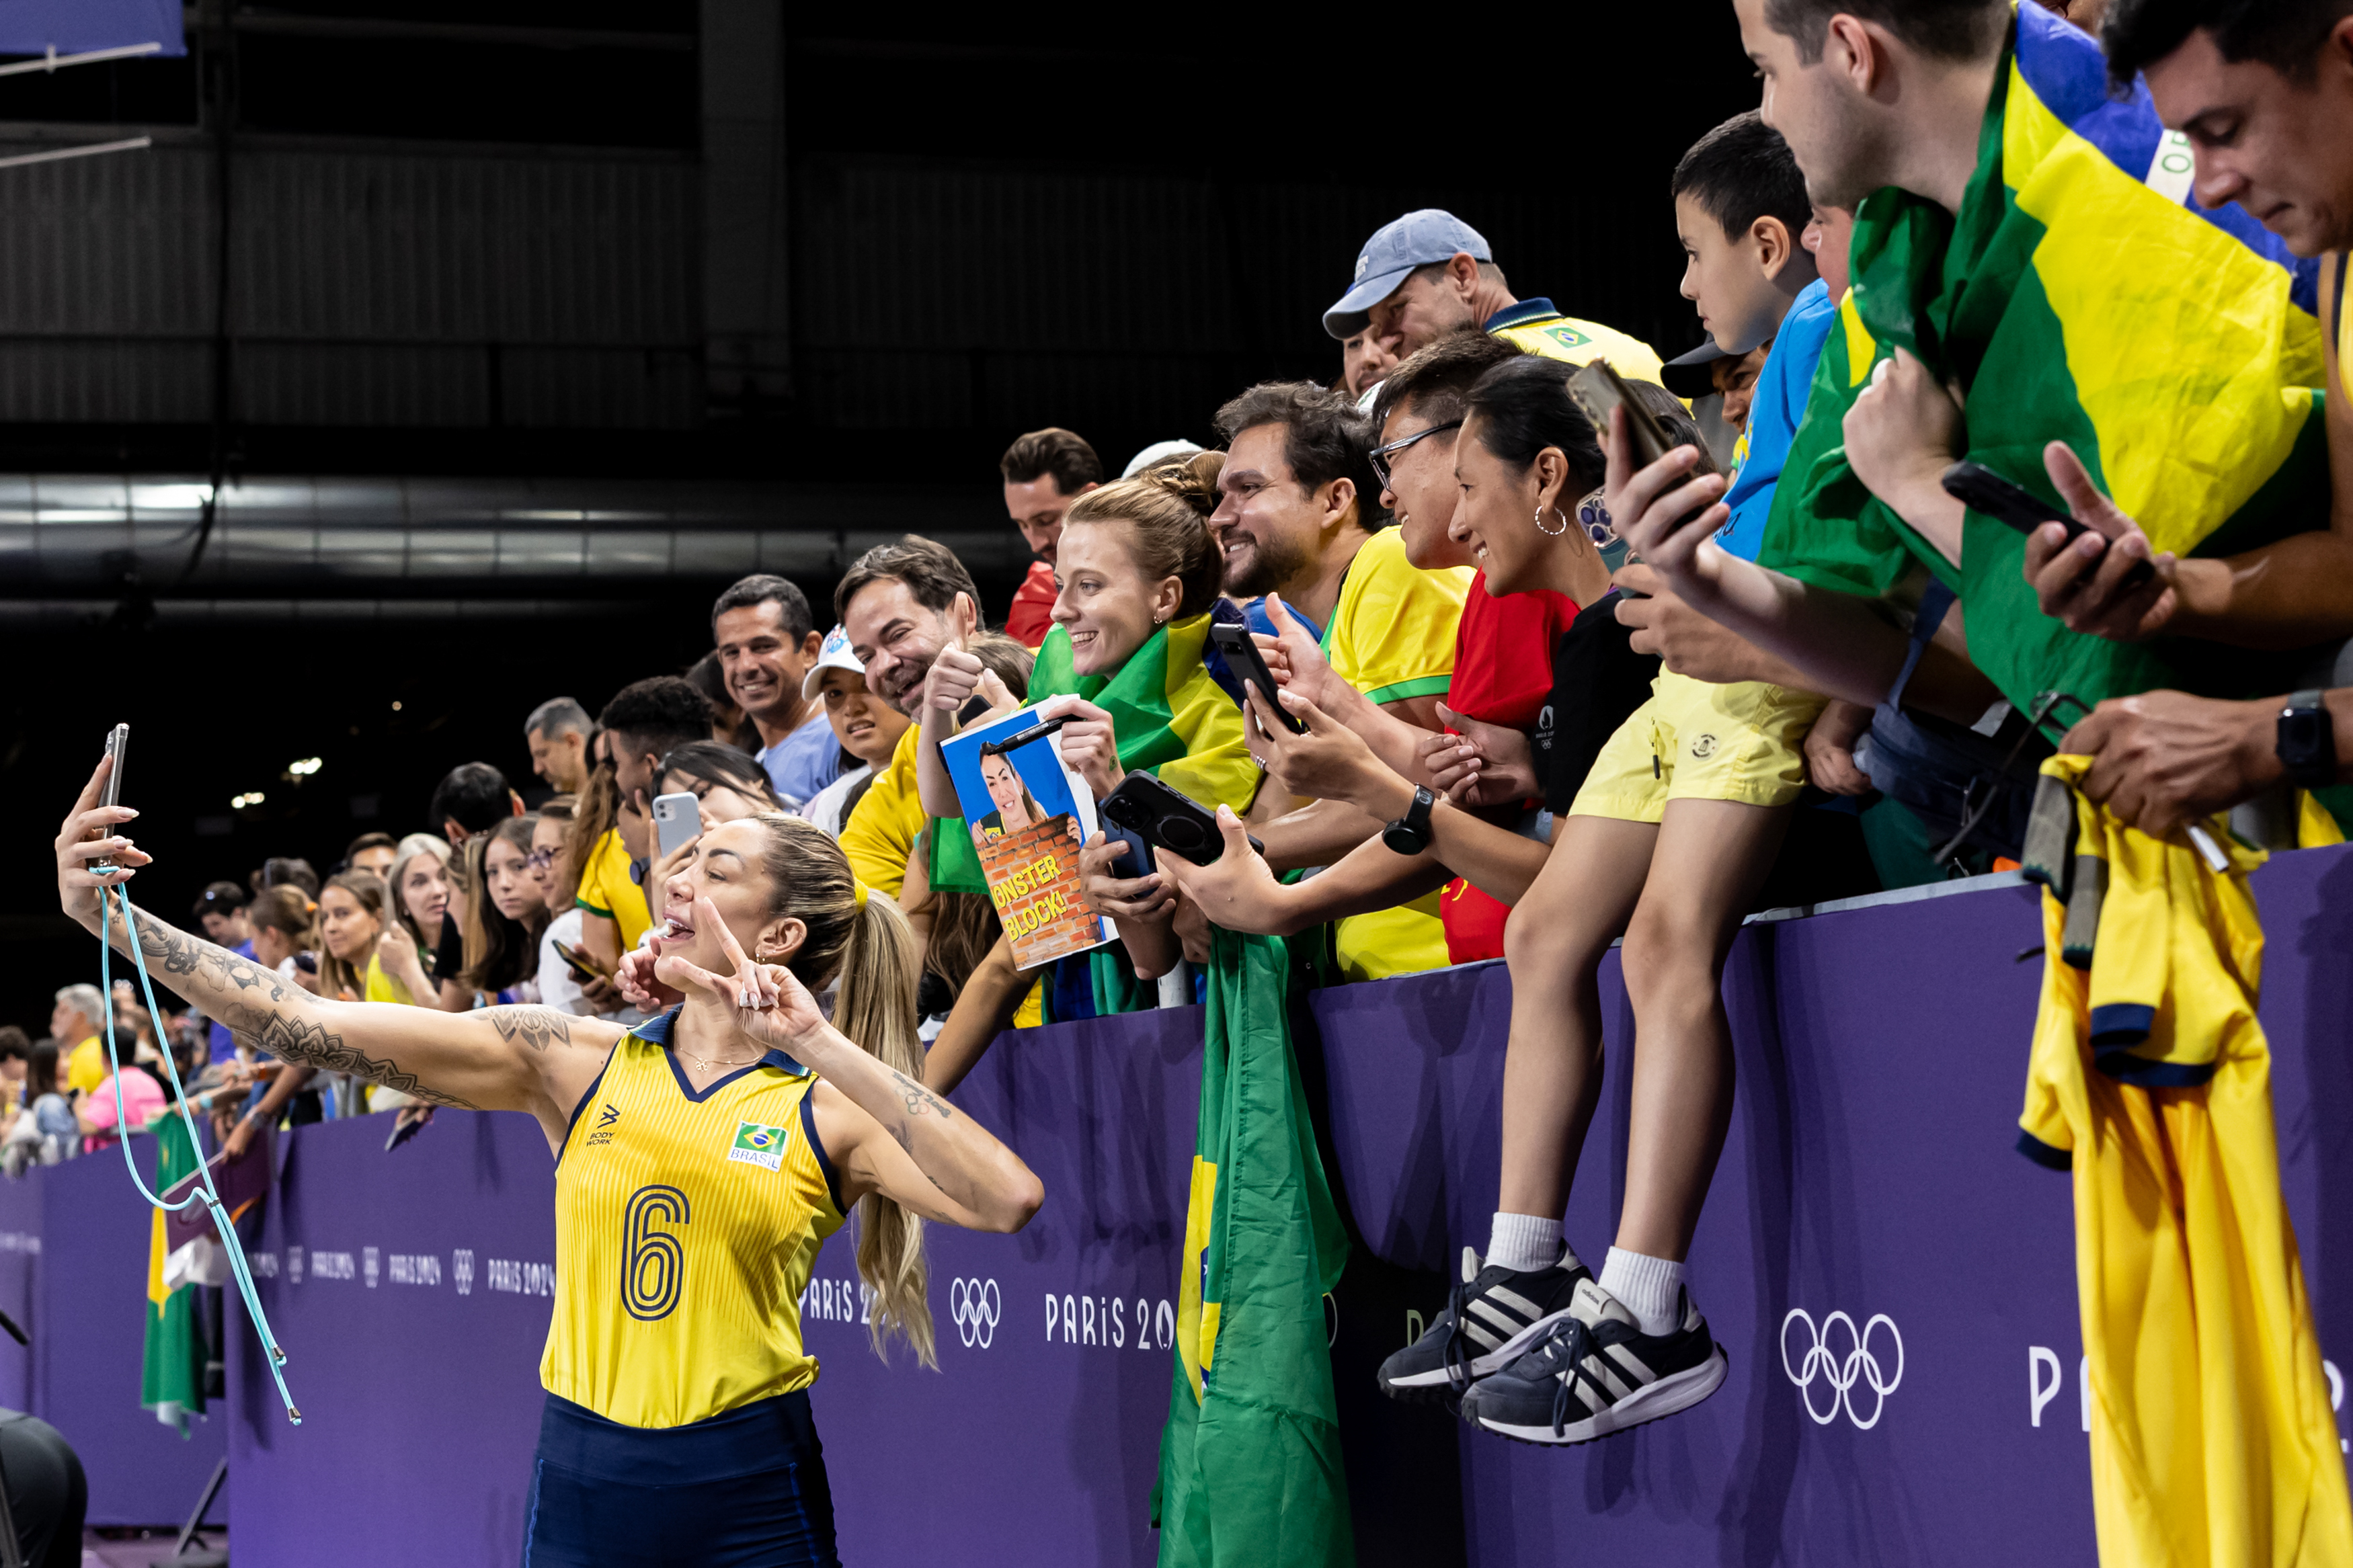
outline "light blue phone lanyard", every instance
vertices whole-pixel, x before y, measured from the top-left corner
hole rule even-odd
[[[168,1212],[180,1210],[201,1199],[209,1209],[219,1240],[227,1256],[239,1291],[263,1348],[290,1424],[300,1426],[301,1418],[287,1387],[282,1370],[288,1357],[277,1343],[253,1284],[244,1250],[215,1185],[209,1163],[202,1160],[202,1145],[171,1051],[162,1052],[180,1114],[186,1125],[192,1150],[198,1157],[198,1184],[178,1203],[168,1203],[149,1189],[132,1158],[115,1034],[111,971],[111,932],[114,908],[107,902],[109,893],[121,904],[121,916],[151,1018],[162,1019],[132,918],[126,892],[120,886],[101,887],[101,990],[106,1016],[106,1042],[117,1108],[117,1141],[135,1186],[153,1206]]]

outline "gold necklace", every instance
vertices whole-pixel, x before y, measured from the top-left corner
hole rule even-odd
[[[681,1047],[674,1047],[690,1062],[705,1070],[714,1068],[739,1068],[755,1065],[765,1053],[744,1061],[702,1057]]]

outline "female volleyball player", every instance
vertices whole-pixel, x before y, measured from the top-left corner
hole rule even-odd
[[[829,1491],[806,1394],[818,1368],[802,1346],[797,1304],[822,1241],[862,1204],[857,1264],[871,1290],[877,1351],[887,1326],[932,1361],[920,1217],[1002,1233],[1023,1226],[1043,1199],[1038,1178],[993,1135],[923,1088],[913,1007],[917,964],[905,920],[886,898],[866,896],[831,837],[799,819],[761,815],[713,827],[664,889],[669,931],[628,977],[638,993],[676,994],[679,1004],[633,1030],[533,1005],[464,1012],[316,999],[253,963],[134,910],[141,950],[164,983],[263,1050],[407,1091],[432,1103],[535,1114],[557,1159],[557,1294],[541,1374],[547,1392],[523,1554],[528,1565],[836,1563]],[[152,862],[119,832],[137,813],[97,805],[109,764],[102,763],[56,841],[61,905],[92,932],[101,926],[101,891]],[[839,984],[831,1026],[811,992]],[[128,952],[119,914],[106,934]],[[119,868],[95,875],[87,863],[101,856]]]

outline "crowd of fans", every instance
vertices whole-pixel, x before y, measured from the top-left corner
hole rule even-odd
[[[2109,408],[2077,408],[2024,450],[1971,443],[2012,376],[2022,304],[1986,270],[1964,298],[1933,247],[1963,245],[1984,193],[1986,85],[2013,66],[2044,99],[2085,71],[2155,135],[2158,115],[2186,125],[2202,172],[2193,203],[2163,197],[2220,262],[2186,281],[2172,253],[2134,257],[2129,226],[2108,247],[2036,255],[2033,288],[2091,293],[2145,268],[2277,351],[2220,379],[2258,377],[2266,420],[2335,374],[2340,269],[2303,261],[2353,241],[2353,205],[2289,198],[2353,186],[2353,149],[2251,132],[2308,111],[2309,54],[2343,72],[2344,5],[2117,2],[2101,58],[2084,7],[1739,0],[1766,98],[1690,148],[1656,212],[1614,217],[1676,232],[1705,342],[1678,358],[1514,289],[1482,236],[1449,212],[1409,212],[1372,235],[1322,325],[1342,349],[1336,380],[1249,385],[1205,418],[1218,446],[1160,442],[1112,474],[1085,438],[1059,426],[1021,436],[1000,462],[1003,500],[1037,562],[1008,604],[987,604],[953,552],[916,534],[866,552],[839,582],[823,621],[791,581],[749,576],[719,595],[702,661],[624,687],[597,710],[553,695],[520,719],[534,771],[555,794],[535,810],[488,763],[454,767],[407,836],[364,835],[323,880],[294,860],[206,889],[196,910],[207,932],[322,995],[459,1011],[510,999],[629,1019],[615,966],[643,942],[691,842],[664,847],[654,802],[689,795],[704,827],[764,812],[802,816],[838,837],[860,879],[902,903],[923,942],[927,1080],[944,1092],[1005,1027],[1187,999],[1211,927],[1280,935],[1326,929],[1335,983],[1506,958],[1515,994],[1495,1226],[1469,1300],[1490,1303],[1485,1326],[1455,1311],[1384,1375],[1395,1394],[1451,1385],[1522,1329],[1597,1284],[1668,1376],[1692,1325],[1680,1265],[1721,1143],[1732,1085],[1718,984],[1732,936],[1750,911],[1996,868],[2018,857],[2038,763],[2063,742],[2099,757],[2086,789],[2158,834],[2279,785],[2334,784],[2337,758],[2272,744],[2283,708],[2330,721],[2335,697],[2283,697],[2353,624],[2327,465],[2353,473],[2353,415],[2327,397],[2324,442],[2239,438],[2195,374],[2146,391],[2155,428],[2197,404],[2200,461],[2246,471],[2177,498],[2144,486],[2129,516]],[[1144,767],[1219,813],[1225,853],[1116,875],[1121,845],[1098,836],[1082,851],[1086,897],[1118,930],[1117,959],[1016,971],[988,899],[944,874],[939,741],[984,715],[1037,700],[1055,705],[1064,756],[1099,799]],[[258,1061],[248,1044],[69,985],[40,1045],[0,1034],[0,1068],[18,1086],[10,1158],[47,1159],[112,1136],[116,1111],[93,1039],[108,1008],[141,1054],[180,1050],[233,1142],[258,1126],[399,1107],[404,1134],[430,1114],[395,1093]],[[1598,1092],[1599,960],[1620,936],[1641,1047],[1623,1228],[1599,1276],[1565,1247],[1558,1215]],[[2010,532],[1936,487],[1946,465],[1972,455],[2089,527]],[[1671,449],[1645,461],[1630,413],[1597,424],[1572,376],[1606,359]],[[1206,635],[1218,623],[1250,627],[1281,689],[1256,690]],[[1831,524],[1874,539],[1887,569],[1871,582],[1807,542]],[[1891,341],[1874,303],[1925,287],[1915,335]],[[1704,397],[1736,440],[1717,458],[1689,409]],[[122,1101],[134,1121],[163,1096],[134,1068]],[[2046,691],[2090,705],[2072,742]],[[2101,142],[2102,177],[2155,195]],[[1111,700],[1145,670],[1156,707]]]

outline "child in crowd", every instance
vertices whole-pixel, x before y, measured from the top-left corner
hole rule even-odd
[[[868,689],[863,666],[851,650],[846,628],[838,624],[824,637],[818,658],[803,679],[804,700],[820,700],[846,760],[843,773],[803,806],[799,814],[838,838],[844,821],[870,785],[877,769],[886,765],[911,720]]]
[[[1504,1097],[1501,1196],[1484,1261],[1427,1334],[1383,1365],[1384,1390],[1407,1400],[1461,1394],[1463,1418],[1492,1431],[1546,1445],[1580,1442],[1690,1407],[1720,1385],[1727,1364],[1684,1287],[1683,1260],[1729,1121],[1733,1076],[1720,979],[1730,943],[1774,859],[1804,780],[1803,739],[1824,700],[1779,679],[1715,684],[1662,670],[1650,700],[1609,739],[1556,829],[1556,849],[1506,924],[1514,1005]],[[1722,351],[1743,355],[1781,332],[1816,273],[1798,238],[1812,216],[1802,176],[1783,141],[1751,111],[1718,126],[1684,155],[1672,183],[1678,227],[1690,260],[1683,289]],[[1618,1236],[1598,1279],[1562,1238],[1561,1213],[1599,1091],[1601,1030],[1597,966],[1620,933],[1637,1035],[1625,1194]],[[1787,417],[1761,406],[1782,379],[1802,390],[1811,372],[1780,375],[1769,362],[1747,437],[1749,464],[1776,472]],[[1736,475],[1735,498],[1764,493],[1765,502],[1725,514],[1718,543],[1753,555],[1771,488]],[[1758,655],[1757,675],[1780,674]]]

